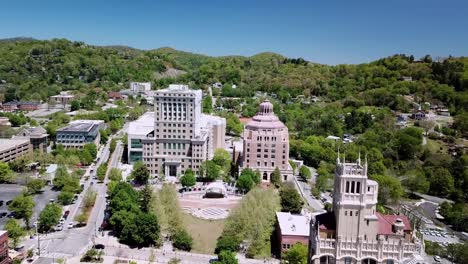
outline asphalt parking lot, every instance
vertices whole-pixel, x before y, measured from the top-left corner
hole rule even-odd
[[[422,235],[423,233],[424,240],[427,240],[438,243],[445,246],[452,243],[460,243],[459,239],[453,234],[451,234],[447,232],[441,231],[425,230],[421,230]]]
[[[1,213],[5,212],[10,213],[8,210],[8,206],[6,205],[7,201],[12,200],[18,195],[20,194],[23,188],[23,186],[15,184],[0,184],[0,201],[4,201],[2,206],[0,206],[0,213]],[[4,217],[0,218],[0,229],[2,229],[9,218],[7,217]]]
[[[49,203],[50,199],[56,200],[57,196],[58,196],[58,192],[52,190],[51,186],[46,186],[43,190],[43,192],[34,196],[35,207],[33,213],[32,219],[30,221],[31,224],[35,222],[43,208]],[[21,185],[15,184],[0,184],[0,200],[4,201],[4,204],[0,208],[0,213],[5,212],[10,213],[6,204],[7,201],[12,200],[21,193],[21,192],[25,187]],[[7,217],[2,217],[0,220],[0,229],[2,229],[9,218]]]

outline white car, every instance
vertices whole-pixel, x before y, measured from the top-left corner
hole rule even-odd
[[[440,257],[436,255],[435,257],[434,255],[434,259],[436,262],[440,262],[441,260],[441,258]]]
[[[58,225],[53,229],[56,231],[62,231],[63,230],[63,226],[64,225],[60,224]]]
[[[68,224],[68,228],[73,228],[74,226],[73,222],[71,222]]]

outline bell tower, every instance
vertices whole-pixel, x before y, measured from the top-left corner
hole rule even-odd
[[[336,231],[337,238],[356,240],[359,238],[367,239],[369,237],[375,238],[377,234],[377,217],[375,212],[377,201],[377,182],[367,179],[367,155],[362,165],[360,154],[356,162],[346,162],[345,155],[341,161],[338,153],[334,189],[334,202],[333,206],[336,223]]]

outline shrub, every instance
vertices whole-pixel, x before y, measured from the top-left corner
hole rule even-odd
[[[178,249],[188,251],[190,251],[192,247],[193,241],[192,237],[184,230],[178,230],[180,231],[176,232],[173,238],[173,246]]]

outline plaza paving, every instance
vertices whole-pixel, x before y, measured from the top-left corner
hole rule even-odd
[[[182,209],[188,213],[196,217],[209,220],[217,220],[224,219],[228,217],[230,211],[238,205],[243,198],[240,196],[235,196],[231,195],[225,198],[203,198],[203,192],[190,192],[179,195],[179,202]]]

